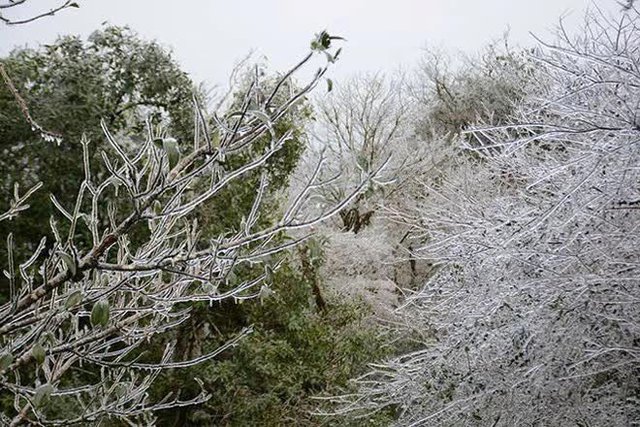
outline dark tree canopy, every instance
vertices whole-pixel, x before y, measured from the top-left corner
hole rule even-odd
[[[74,199],[83,176],[81,140],[83,134],[90,139],[96,161],[92,160],[94,170],[100,171],[103,166],[96,156],[106,146],[100,124],[103,119],[114,134],[125,128],[135,144],[135,133],[144,134],[146,117],[153,123],[163,123],[177,139],[191,140],[193,131],[193,82],[179,66],[167,49],[155,42],[143,40],[133,31],[125,27],[108,26],[91,34],[86,41],[77,36],[63,36],[51,45],[44,45],[37,49],[17,49],[2,61],[17,90],[28,106],[31,117],[43,128],[61,135],[64,141],[59,145],[43,140],[38,132],[33,131],[8,87],[0,84],[0,168],[3,172],[0,181],[1,201],[10,200],[15,182],[24,188],[41,180],[45,185],[31,201],[31,208],[17,219],[0,225],[0,233],[4,239],[10,230],[21,237],[17,247],[33,248],[42,235],[49,234],[49,218],[53,211],[48,194],[55,194],[63,205]]]

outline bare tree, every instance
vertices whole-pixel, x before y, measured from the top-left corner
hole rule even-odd
[[[411,222],[429,238],[418,254],[437,263],[439,271],[407,302],[404,312],[415,333],[422,337],[423,348],[372,368],[371,372],[356,381],[360,392],[337,399],[342,405],[338,412],[361,411],[365,413],[391,407],[398,415],[398,425],[479,425],[502,426],[528,425],[629,426],[640,420],[640,273],[639,268],[640,190],[639,185],[640,99],[640,14],[632,10],[615,21],[596,11],[588,16],[580,37],[571,37],[561,28],[558,43],[543,43],[531,58],[546,77],[525,98],[507,125],[476,125],[468,135],[480,135],[498,149],[492,152],[462,141],[476,156],[461,158],[454,173],[423,183],[430,197],[420,198],[414,211],[396,213],[400,218]]]
[[[330,93],[317,99],[318,121],[316,129],[316,140],[321,149],[329,153],[329,160],[325,173],[339,175],[341,178],[325,189],[324,197],[330,200],[338,200],[353,189],[369,171],[391,158],[386,177],[387,181],[394,178],[410,161],[404,146],[410,140],[407,136],[409,116],[409,107],[403,95],[404,90],[402,78],[392,79],[379,75],[359,75],[336,85]],[[342,230],[357,232],[369,223],[379,201],[379,196],[384,185],[371,184],[366,194],[362,194],[351,206],[341,212]]]
[[[341,211],[365,188],[364,181],[344,198],[314,217],[300,214],[313,189],[322,185],[315,173],[271,227],[257,226],[268,181],[265,165],[289,140],[289,132],[278,138],[273,126],[316,86],[327,70],[328,62],[300,89],[289,83],[293,74],[321,53],[331,59],[331,36],[323,32],[314,41],[311,52],[277,82],[272,92],[263,94],[258,75],[245,91],[239,110],[226,114],[214,113],[210,121],[196,104],[195,138],[192,145],[150,131],[146,141],[136,148],[120,142],[103,123],[104,133],[116,157],[101,154],[109,175],[103,178],[93,174],[88,161],[92,143],[83,138],[85,176],[74,206],[62,206],[52,194],[51,199],[64,221],[50,220],[55,242],[43,242],[28,260],[13,259],[13,235],[8,237],[9,265],[5,271],[10,283],[10,300],[0,307],[0,387],[13,396],[15,414],[1,414],[1,423],[14,426],[26,422],[39,425],[85,425],[109,417],[135,424],[152,423],[155,410],[200,403],[208,399],[206,392],[186,401],[174,394],[152,403],[147,391],[162,370],[186,367],[208,361],[249,333],[250,328],[219,349],[191,360],[175,362],[174,354],[175,342],[168,343],[160,360],[151,360],[144,343],[188,320],[191,302],[205,301],[211,303],[225,299],[241,300],[266,295],[273,270],[279,266],[277,254],[303,241],[308,234],[291,241],[282,237],[289,230],[303,230]],[[261,176],[252,208],[246,214],[239,229],[204,242],[193,213],[231,183],[251,174]],[[242,264],[264,265],[264,274],[237,284],[231,278],[233,269]],[[65,402],[77,412],[74,418],[49,419],[47,408],[56,400]],[[25,208],[25,197],[16,190],[15,203],[0,219],[6,220]],[[82,367],[97,367],[96,380],[68,380]],[[91,242],[84,244],[76,238],[82,226],[90,232]],[[242,153],[246,161],[232,167],[226,159]],[[375,177],[379,167],[366,176]]]
[[[471,56],[452,57],[435,49],[426,49],[414,77],[409,85],[411,96],[420,107],[417,133],[425,139],[436,139],[444,135],[457,136],[473,124],[482,121],[497,125],[507,123],[515,106],[527,92],[528,87],[533,81],[535,69],[526,51],[511,48],[509,44],[508,33],[503,38],[490,44],[479,54]]]
[[[4,0],[6,1],[0,4],[0,22],[6,25],[18,25],[30,23],[43,18],[53,16],[59,12],[71,8],[78,8],[79,6],[78,2],[71,0],[58,1],[56,6],[46,11],[39,13],[37,13],[32,16],[21,18],[11,18],[7,17],[7,12],[11,13],[16,11],[23,10],[25,6],[32,4],[34,2],[27,0]]]

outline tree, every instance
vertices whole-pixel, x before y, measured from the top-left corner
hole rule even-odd
[[[111,132],[117,133],[126,128],[130,144],[140,143],[144,139],[146,119],[155,125],[162,125],[177,139],[185,141],[193,139],[192,99],[194,95],[194,85],[165,48],[155,42],[144,41],[128,28],[108,26],[90,35],[87,41],[71,36],[59,38],[54,44],[38,49],[18,49],[2,60],[4,74],[11,77],[11,86],[0,86],[0,167],[4,172],[0,180],[0,190],[4,196],[2,200],[10,200],[15,181],[27,187],[43,181],[43,191],[36,193],[30,202],[32,208],[10,224],[0,224],[0,235],[5,236],[11,231],[22,236],[16,250],[21,256],[34,251],[43,235],[53,238],[46,220],[56,211],[48,194],[54,194],[63,205],[72,204],[84,176],[81,137],[86,136],[99,150],[91,151],[89,160],[95,175],[101,176],[108,172],[97,154],[102,149],[110,150],[99,123],[103,117]],[[51,141],[42,141],[43,132],[47,139],[64,140],[64,144],[53,145]],[[24,111],[33,119],[25,121]]]
[[[322,423],[314,413],[325,404],[317,396],[335,393],[347,385],[350,378],[365,371],[367,363],[389,354],[390,346],[384,344],[387,339],[370,319],[370,311],[363,302],[346,300],[325,287],[319,269],[323,261],[323,252],[320,240],[313,238],[288,255],[273,278],[272,292],[262,298],[233,305],[235,311],[225,307],[215,308],[216,320],[209,332],[206,345],[213,347],[236,334],[239,324],[252,325],[254,332],[231,351],[225,352],[213,363],[203,364],[185,373],[183,380],[167,379],[164,387],[186,389],[192,381],[186,381],[188,373],[202,377],[205,389],[211,393],[211,399],[203,405],[185,408],[185,415],[169,410],[159,415],[159,425],[214,425],[225,426],[248,425],[273,426],[283,425],[316,426]],[[313,289],[323,287],[322,300]],[[339,425],[361,425],[359,421],[352,422],[346,421]],[[192,393],[198,391],[191,385]],[[388,425],[381,420],[380,425]]]
[[[328,200],[340,199],[354,187],[371,170],[384,163],[389,163],[385,168],[388,180],[395,179],[413,163],[405,149],[410,139],[407,131],[409,127],[409,106],[403,95],[404,90],[402,80],[386,78],[380,75],[359,75],[335,86],[330,93],[323,97],[318,97],[316,104],[317,115],[316,138],[321,150],[327,150],[330,160],[324,173],[329,176],[341,175],[339,179],[326,188],[323,197]],[[352,205],[340,213],[343,230],[357,233],[364,227],[369,224],[378,204],[384,196],[385,182],[372,184]]]
[[[152,361],[143,346],[150,340],[188,320],[192,303],[200,301],[212,303],[227,299],[246,300],[266,293],[273,273],[279,269],[278,254],[306,239],[307,235],[292,241],[282,237],[287,231],[304,229],[339,212],[364,189],[364,183],[346,198],[318,216],[306,217],[299,215],[317,181],[317,176],[294,198],[273,226],[259,227],[264,193],[269,185],[265,164],[289,142],[290,132],[278,137],[272,130],[283,116],[319,82],[328,67],[324,65],[305,86],[288,94],[280,105],[273,102],[286,81],[318,53],[331,55],[332,37],[323,32],[315,40],[310,53],[278,82],[265,98],[255,82],[247,88],[240,110],[219,116],[212,130],[196,102],[196,131],[192,146],[150,130],[144,143],[127,144],[117,140],[104,120],[101,126],[112,151],[100,153],[107,173],[100,177],[91,169],[91,140],[82,138],[84,176],[74,204],[55,203],[63,222],[50,221],[54,239],[49,250],[45,250],[45,238],[28,260],[13,258],[14,241],[21,235],[8,235],[9,264],[6,273],[10,286],[10,301],[0,307],[0,381],[4,396],[13,399],[13,412],[2,413],[2,422],[13,425],[29,422],[52,425],[94,422],[109,417],[135,423],[152,422],[155,410],[201,403],[208,398],[206,391],[187,401],[175,394],[151,403],[147,391],[163,370],[189,367],[211,359],[249,333],[250,327],[221,347],[191,360],[174,361],[175,342],[168,342],[160,359]],[[253,204],[246,213],[240,230],[201,240],[200,227],[194,217],[199,208],[234,181],[241,180],[251,172],[261,172]],[[260,275],[235,283],[232,273],[242,266],[262,266]],[[62,420],[48,418],[56,405],[66,405],[75,416]],[[94,380],[76,384],[83,367],[99,367]],[[249,154],[240,165],[226,165],[225,158],[242,153]],[[90,242],[76,239],[81,228],[88,230]],[[198,179],[209,183],[203,187],[195,186]],[[266,146],[256,144],[269,134]],[[108,209],[104,215],[99,207],[104,201]]]
[[[510,118],[515,106],[528,92],[529,85],[535,81],[534,76],[535,68],[527,52],[510,49],[506,35],[503,48],[496,43],[492,43],[479,55],[461,58],[454,67],[451,58],[435,50],[426,50],[415,77],[409,85],[411,96],[419,107],[419,119],[416,124],[416,133],[425,139],[436,139],[443,135],[456,136],[478,121],[486,121],[496,125],[505,124]]]
[[[253,325],[253,334],[233,349],[227,350],[214,360],[190,368],[162,373],[151,392],[160,398],[173,390],[180,390],[183,396],[196,396],[200,390],[192,380],[195,375],[204,378],[204,388],[212,397],[206,404],[174,409],[157,414],[160,425],[237,425],[241,424],[278,425],[295,419],[298,424],[316,421],[308,412],[319,403],[310,396],[335,388],[346,381],[346,375],[335,372],[357,372],[364,367],[364,360],[372,360],[381,340],[374,340],[374,327],[363,328],[364,307],[334,299],[330,289],[324,288],[318,270],[316,250],[305,249],[318,246],[308,243],[286,257],[274,277],[269,297],[238,303],[231,300],[221,301],[212,306],[205,302],[193,305],[190,318],[170,334],[152,342],[154,351],[161,355],[164,345],[176,337],[175,360],[189,360],[204,354],[236,336],[239,329]],[[265,164],[269,185],[262,197],[263,209],[255,227],[271,227],[279,221],[279,215],[285,207],[290,175],[307,146],[306,126],[312,114],[307,99],[302,99],[273,125],[273,133],[278,138],[288,133],[289,142]],[[203,239],[241,230],[245,212],[251,209],[262,174],[258,170],[229,185],[201,208],[197,216]],[[238,69],[236,91],[220,109],[234,111],[242,107],[245,93],[253,83],[257,98],[250,101],[249,109],[256,109],[261,95],[271,93],[280,79],[259,66],[247,66]],[[245,265],[235,270],[232,281],[240,283],[262,273],[262,266]],[[249,161],[250,152],[228,155],[224,160],[228,168]],[[276,106],[286,101],[287,94],[297,89],[294,83],[285,83],[273,101]],[[269,145],[270,134],[255,141],[254,148],[261,149]]]
[[[339,399],[346,410],[375,411],[385,407],[395,409],[398,425],[600,425],[627,426],[639,420],[640,371],[638,243],[640,189],[638,172],[640,124],[637,112],[640,95],[638,10],[631,10],[616,21],[597,13],[589,15],[580,36],[571,39],[563,29],[556,44],[543,43],[531,56],[542,77],[514,111],[514,117],[503,125],[477,124],[467,135],[473,138],[479,135],[494,143],[494,151],[459,141],[475,155],[459,159],[454,173],[424,183],[426,195],[413,211],[400,214],[429,238],[418,254],[437,263],[439,269],[407,303],[406,318],[422,336],[423,347],[377,366],[359,380],[360,394]]]

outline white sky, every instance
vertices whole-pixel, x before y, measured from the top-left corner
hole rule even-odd
[[[347,38],[342,57],[333,70],[333,75],[339,77],[359,71],[393,71],[400,66],[409,67],[420,57],[422,46],[429,45],[452,51],[473,52],[489,42],[498,38],[509,28],[513,44],[531,45],[530,31],[544,37],[556,26],[560,17],[565,17],[571,28],[581,20],[586,8],[594,5],[616,14],[620,7],[615,0],[301,0],[78,0],[82,8],[67,10],[52,18],[48,18],[23,26],[12,27],[0,26],[0,56],[7,54],[13,47],[52,42],[58,34],[78,34],[87,35],[106,21],[112,24],[128,25],[145,38],[156,39],[173,50],[175,57],[196,81],[206,81],[209,85],[224,84],[235,62],[253,49],[266,56],[273,69],[283,70],[305,54],[313,34],[323,29]],[[46,10],[57,3],[53,0],[30,0],[16,17]]]

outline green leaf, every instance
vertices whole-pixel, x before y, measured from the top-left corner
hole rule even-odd
[[[68,7],[79,8],[80,8],[79,4],[75,2],[74,2],[70,4],[69,3]]]
[[[37,407],[42,407],[46,405],[49,401],[50,396],[53,391],[53,386],[49,384],[44,384],[37,388],[34,397],[32,398],[33,404]]]
[[[45,349],[44,348],[40,343],[36,343],[32,349],[32,355],[37,363],[39,365],[40,365],[44,362],[46,355]]]
[[[315,51],[323,51],[329,48],[331,43],[331,39],[329,35],[326,31],[322,31],[321,33],[317,34],[314,39],[311,43],[311,49]]]
[[[323,31],[320,35],[319,40],[321,45],[323,49],[327,49],[330,47],[331,43],[331,38],[327,32]]]
[[[77,268],[75,260],[72,256],[64,252],[59,252],[59,255],[65,264],[68,270],[71,272],[72,276],[76,276]]]
[[[266,298],[270,297],[274,292],[274,291],[270,289],[267,285],[262,285],[259,292],[258,297],[261,303],[262,304]]]
[[[319,242],[314,239],[310,239],[308,243],[310,261],[314,262],[318,261],[322,259],[322,249]]]
[[[77,290],[70,294],[65,303],[65,309],[68,309],[78,304],[82,301],[82,292],[79,290]]]
[[[271,266],[267,265],[265,267],[265,282],[269,284],[272,284],[273,282],[273,278],[274,272]]]
[[[220,147],[220,135],[218,130],[217,130],[213,132],[211,139],[212,148],[214,148],[216,149]]]
[[[257,110],[252,110],[251,113],[253,115],[260,120],[260,121],[268,126],[271,126],[271,117],[267,114],[261,111]]]
[[[14,359],[13,355],[12,355],[8,353],[3,353],[0,357],[0,371],[2,371],[6,369],[13,363]]]
[[[369,170],[369,165],[366,156],[359,154],[356,159],[357,163],[360,167],[362,169],[366,171]]]
[[[317,35],[311,43],[311,49],[317,51],[324,51],[330,48],[332,40],[346,40],[342,37],[338,36],[331,36],[327,31],[323,31]]]
[[[333,56],[333,62],[335,62],[338,58],[342,51],[342,48],[338,48]]]
[[[331,92],[333,88],[333,81],[330,79],[325,80],[327,81],[327,92]]]
[[[162,212],[162,205],[159,200],[155,200],[152,208],[155,215],[160,215]]]
[[[109,304],[107,300],[101,300],[94,304],[93,308],[92,308],[90,320],[93,327],[99,326],[104,327],[108,324],[110,316],[110,308]]]
[[[173,169],[178,162],[180,158],[180,154],[177,140],[173,138],[164,138],[163,141],[163,148],[167,154],[170,168]]]
[[[119,398],[124,397],[127,391],[128,391],[129,385],[127,382],[121,382],[117,384],[116,384],[114,388],[114,394]]]
[[[56,340],[54,334],[51,332],[45,332],[42,336],[40,340],[41,343],[47,343],[50,345],[52,345],[56,343]]]

